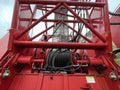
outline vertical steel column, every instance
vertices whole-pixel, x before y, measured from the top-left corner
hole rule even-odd
[[[106,50],[108,51],[106,52],[111,52],[112,50],[112,41],[110,28],[110,24],[108,10],[108,0],[105,0],[106,4],[104,7],[104,24],[105,30],[106,34],[105,32],[106,35],[108,46]]]

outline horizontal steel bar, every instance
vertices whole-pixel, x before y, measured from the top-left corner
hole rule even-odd
[[[85,2],[75,1],[61,0],[19,0],[20,4],[38,4],[51,5],[55,5],[59,3],[65,3],[72,6],[87,6],[98,7],[102,7],[106,4],[103,2]]]
[[[71,7],[71,9],[79,9],[82,10],[80,9],[85,10],[90,10],[92,8],[90,7]],[[49,11],[43,8],[49,8],[47,9],[55,7],[53,6],[43,6],[41,9],[41,7],[39,8],[38,6],[37,10],[38,9],[47,11]],[[55,11],[55,13],[56,13],[56,12]]]
[[[37,62],[42,63],[46,60],[42,59],[32,59],[32,62]]]
[[[42,22],[56,22],[60,21],[60,19],[43,19]],[[78,23],[80,21],[78,20],[63,20],[64,22],[71,23]],[[20,21],[30,21],[30,18],[20,18]],[[37,21],[39,19],[32,19],[32,21]]]
[[[43,19],[42,22],[56,22],[60,21],[60,19]],[[67,23],[77,23],[81,21],[78,20],[61,20]],[[20,21],[30,21],[31,18],[20,18]],[[96,21],[91,19],[91,22],[94,23],[98,23],[102,24],[104,22],[100,21],[97,21],[96,19]],[[36,18],[32,19],[32,21],[37,21],[39,19],[34,19]],[[83,19],[85,20],[89,23],[88,19]]]
[[[110,22],[110,25],[120,25],[120,22]]]
[[[33,47],[38,48],[36,47],[43,48],[62,48],[77,49],[105,49],[107,45],[108,44],[102,43],[104,44],[100,43],[99,44],[95,43],[79,43],[65,42],[42,42],[28,41],[21,41],[15,40],[14,43],[16,46],[30,48],[35,48]]]
[[[90,60],[77,60],[77,63],[82,64],[80,63],[84,64],[88,64],[97,66],[98,65],[103,65],[103,61],[98,58],[95,58],[91,59],[90,57]]]

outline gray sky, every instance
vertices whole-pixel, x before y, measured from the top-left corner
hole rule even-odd
[[[12,16],[14,3],[15,0],[0,0],[0,14],[1,12],[0,17],[0,38],[4,36],[8,31],[11,25]],[[109,5],[109,9],[110,11],[114,11],[120,3],[120,0],[108,0]]]
[[[0,38],[4,36],[8,31],[10,27],[12,18],[12,15],[14,3],[13,1],[15,0],[6,0],[8,1],[4,0],[0,0]]]

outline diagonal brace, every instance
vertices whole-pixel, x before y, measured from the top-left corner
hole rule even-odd
[[[86,21],[77,15],[65,2],[63,5],[63,6],[71,12],[79,21],[83,22],[85,26],[91,30],[98,38],[104,42],[106,42],[105,38],[100,34],[96,31],[95,31],[93,27],[89,25]]]
[[[32,28],[45,18],[58,8],[61,6],[61,3],[60,3],[56,5],[53,9],[48,12],[43,16],[31,25],[22,32],[15,38],[18,39],[24,35],[26,33]]]

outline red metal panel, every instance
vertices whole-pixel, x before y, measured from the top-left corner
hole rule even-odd
[[[7,52],[8,48],[9,34],[9,33],[7,33],[4,37],[0,39],[0,60],[6,52]]]
[[[62,76],[58,76],[54,75],[50,74],[52,75],[45,75],[42,83],[41,82],[42,86],[41,90],[64,90],[63,81],[63,77]],[[47,85],[47,86],[46,87],[46,85]]]
[[[40,88],[39,89],[36,89],[37,86],[36,85],[38,85],[38,83],[40,83],[40,81],[38,81],[39,80],[39,78],[41,79],[41,77],[39,77],[39,75],[17,75],[15,77],[13,80],[10,87],[9,90],[40,90]],[[39,85],[40,85],[40,84]]]
[[[120,32],[120,25],[111,25],[112,39],[114,43],[115,43],[118,48],[120,48],[120,34],[119,36]],[[116,16],[112,16],[110,19],[110,22],[120,22],[120,17]],[[120,7],[119,7],[116,12],[117,14],[119,12],[120,14]]]
[[[9,90],[19,90],[17,89],[22,90],[85,90],[83,89],[88,90],[103,90],[101,89],[105,90],[109,90],[107,86],[107,84],[104,78],[105,77],[95,76],[89,76],[77,74],[75,75],[57,74],[59,75],[55,74],[57,75],[51,74],[22,74],[24,75],[20,74],[22,75],[16,75],[12,82],[10,87]],[[91,78],[91,81],[88,81],[90,80]],[[89,80],[87,80],[88,78]],[[92,80],[93,78],[93,82]]]

